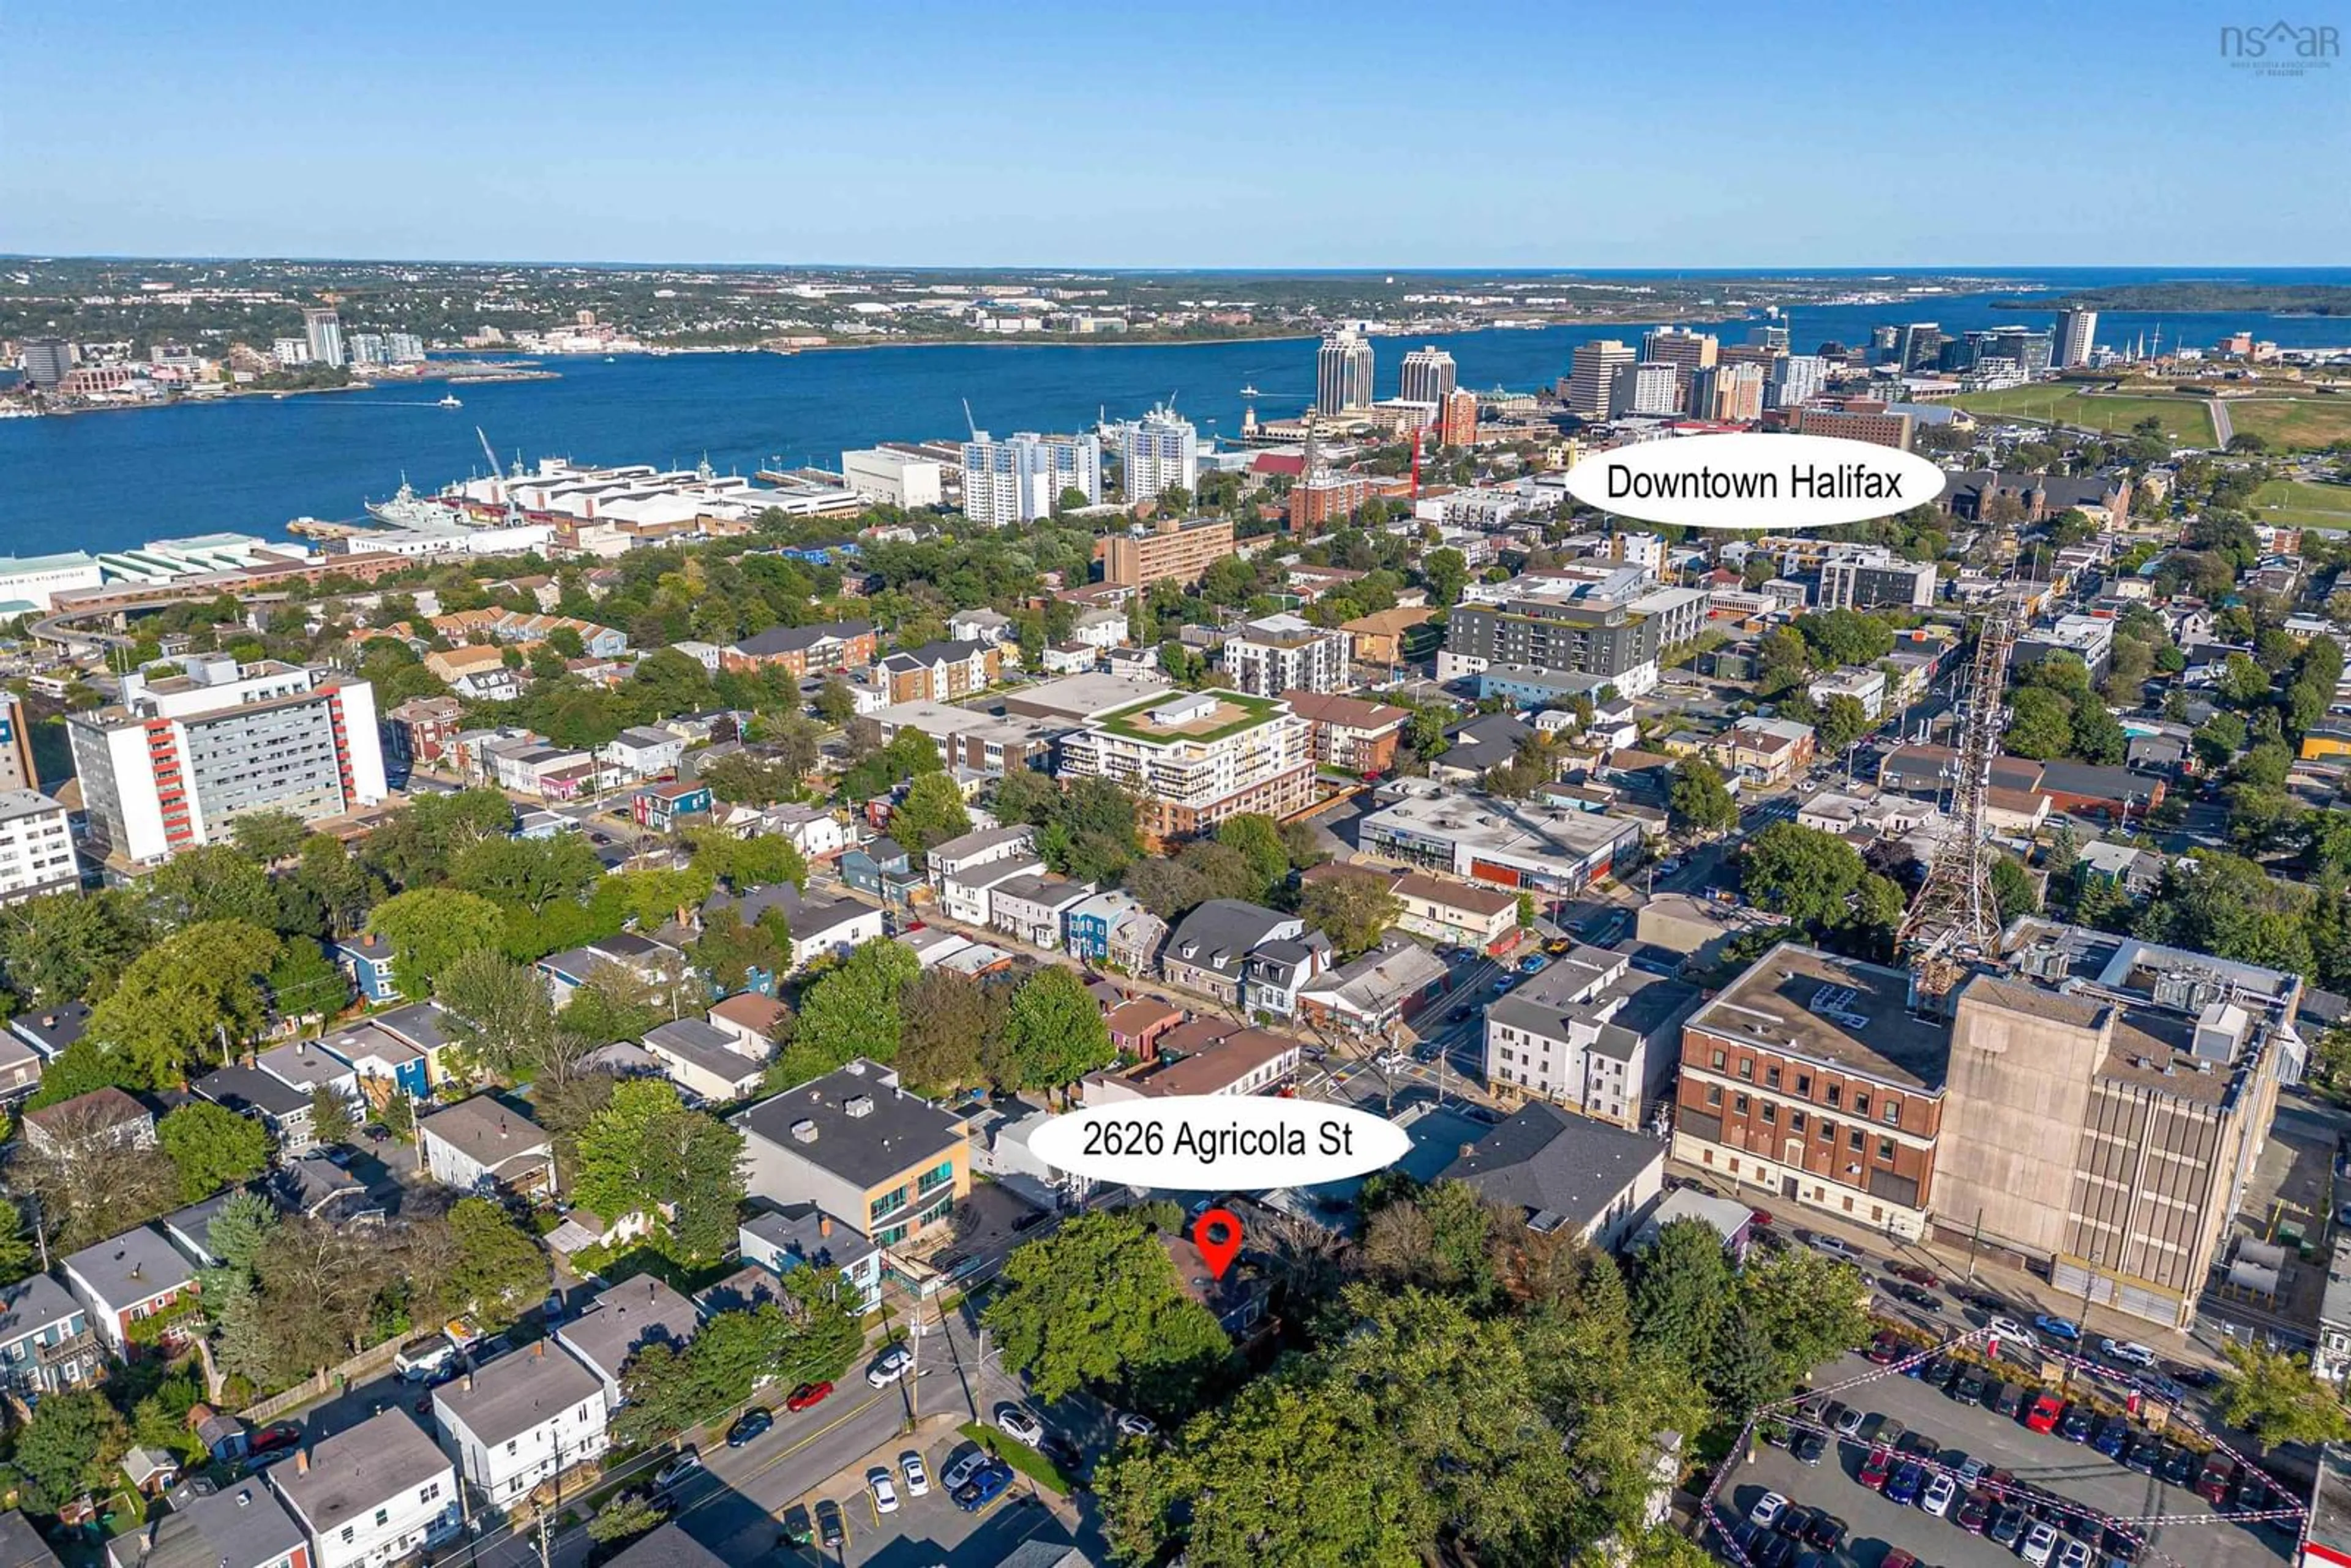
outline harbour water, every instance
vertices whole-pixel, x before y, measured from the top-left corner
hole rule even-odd
[[[235,399],[205,404],[0,422],[0,554],[118,549],[157,538],[226,530],[277,537],[293,517],[359,518],[363,500],[388,497],[406,476],[422,492],[483,468],[477,424],[501,455],[688,467],[706,456],[719,471],[749,474],[765,465],[837,465],[841,451],[885,440],[961,437],[966,399],[980,428],[1066,430],[1136,413],[1169,397],[1210,436],[1238,434],[1249,385],[1260,419],[1297,413],[1312,397],[1313,342],[1288,339],[1178,345],[961,345],[768,353],[550,358],[561,379],[461,385],[462,409],[443,408],[418,392]],[[1453,352],[1463,386],[1532,390],[1564,375],[1574,345],[1596,338],[1638,339],[1640,323],[1376,339],[1379,393],[1392,396],[1402,353],[1426,340]],[[1827,340],[1864,343],[1874,325],[1935,320],[1946,333],[1994,326],[2047,327],[2048,312],[1995,308],[1988,293],[1806,310],[1792,316],[1794,346],[1807,352]],[[2293,348],[2351,344],[2351,319],[2234,314],[2101,317],[2098,340],[2120,346],[2161,329],[2164,342],[2204,346],[2238,329]],[[2119,270],[2057,275],[2065,287],[2144,279],[2152,273]],[[1740,342],[1756,316],[1691,324]],[[2260,281],[2337,281],[2317,273],[2261,277]]]

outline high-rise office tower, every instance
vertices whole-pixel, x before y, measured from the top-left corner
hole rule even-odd
[[[1196,489],[1198,477],[1198,441],[1196,427],[1165,405],[1156,406],[1141,419],[1123,422],[1114,427],[1114,439],[1121,463],[1124,499],[1131,504],[1155,498],[1171,487],[1182,487],[1187,494]]]
[[[1688,411],[1694,418],[1726,423],[1750,423],[1761,417],[1766,373],[1761,367],[1750,361],[1708,368],[1694,373]]]
[[[306,338],[310,362],[339,367],[346,364],[346,352],[339,315],[333,308],[305,308],[303,314]]]
[[[1600,340],[1578,345],[1573,351],[1564,395],[1569,411],[1582,419],[1599,420],[1611,416],[1614,381],[1619,370],[1635,363],[1635,352],[1627,344],[1616,340]]]
[[[1897,346],[1899,329],[1892,326],[1878,326],[1872,328],[1869,349],[1869,361],[1873,363],[1885,362],[1893,356]]]
[[[1432,345],[1407,352],[1401,364],[1400,396],[1404,401],[1426,402],[1441,406],[1457,384],[1455,361],[1449,353]]]
[[[2064,369],[2086,363],[2091,356],[2097,319],[2095,310],[2070,309],[2058,312],[2053,335],[2053,362],[2055,368]]]
[[[1316,412],[1334,417],[1343,411],[1371,407],[1374,394],[1373,347],[1356,326],[1351,324],[1324,338],[1317,351],[1317,385]]]
[[[1695,332],[1681,327],[1660,327],[1645,334],[1642,340],[1642,361],[1671,363],[1677,371],[1677,396],[1686,403],[1691,378],[1697,371],[1716,365],[1719,342],[1713,335]]]
[[[1935,366],[1943,337],[1937,322],[1910,323],[1900,329],[1894,363],[1902,371],[1928,370]]]

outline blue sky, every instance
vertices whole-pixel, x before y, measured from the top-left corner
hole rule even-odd
[[[2340,175],[2351,149],[2351,58],[2295,80],[2231,70],[2220,57],[2217,14],[2202,4],[1973,5],[1685,4],[1461,6],[1435,4],[941,5],[492,0],[340,5],[18,0],[0,10],[0,250],[15,252],[812,263],[1270,267],[2221,266],[2335,264],[2351,253],[2351,206]]]

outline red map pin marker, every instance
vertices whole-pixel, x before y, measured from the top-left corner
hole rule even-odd
[[[1223,1207],[1209,1207],[1198,1216],[1194,1227],[1194,1244],[1209,1269],[1212,1278],[1220,1281],[1238,1254],[1242,1240],[1242,1227],[1237,1217]]]

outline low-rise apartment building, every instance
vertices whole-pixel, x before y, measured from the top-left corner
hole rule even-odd
[[[1766,785],[1781,784],[1811,766],[1816,756],[1816,737],[1812,727],[1794,720],[1744,716],[1716,736],[1707,747],[1707,757],[1727,775]]]
[[[1255,812],[1282,819],[1309,806],[1314,798],[1312,760],[1305,724],[1279,698],[1214,688],[1202,692],[1163,692],[1086,721],[1083,728],[1061,741],[1061,773],[1068,778],[1106,778],[1141,797],[1140,827],[1156,842],[1204,831],[1234,815]]]
[[[1702,999],[1694,987],[1631,967],[1626,956],[1581,946],[1485,1009],[1485,1069],[1488,1082],[1523,1097],[1545,1099],[1622,1127],[1645,1126],[1661,1108],[1680,1054],[1682,1027]]]
[[[771,1097],[728,1118],[746,1137],[745,1164],[749,1195],[780,1204],[811,1201],[825,1212],[850,1219],[881,1246],[925,1245],[947,1237],[953,1207],[971,1190],[966,1119],[905,1092],[893,1071],[861,1058],[834,1071]]]
[[[1292,688],[1280,694],[1306,726],[1312,758],[1319,764],[1359,774],[1384,773],[1393,767],[1410,713],[1395,706]]]
[[[1744,1188],[1756,1188],[1782,1203],[1815,1208],[1912,1240],[1924,1236],[1935,1194],[1937,1145],[1942,1125],[1949,1048],[1949,1030],[1911,1012],[1908,973],[1790,943],[1774,947],[1687,1019],[1682,1031],[1681,1071],[1674,1114],[1673,1155]]]
[[[461,1532],[464,1514],[455,1464],[406,1409],[394,1407],[308,1445],[292,1459],[267,1471],[269,1482],[315,1547],[315,1568],[381,1568],[450,1542]]]
[[[460,1476],[495,1510],[512,1507],[538,1487],[601,1456],[609,1447],[608,1413],[603,1386],[595,1372],[543,1339],[525,1350],[496,1357],[432,1391],[434,1414],[443,1447],[454,1453]]]
[[[927,702],[949,703],[977,693],[1000,676],[1001,648],[993,643],[941,641],[890,654],[877,662],[876,671],[891,703]]]
[[[870,622],[852,621],[811,626],[770,628],[735,643],[722,653],[723,667],[737,671],[776,666],[797,677],[864,668],[876,661],[876,630]]]
[[[1340,692],[1349,685],[1351,641],[1345,632],[1316,626],[1294,613],[1284,612],[1248,622],[1225,643],[1221,654],[1224,673],[1234,689],[1270,698],[1296,689],[1321,694]]]

